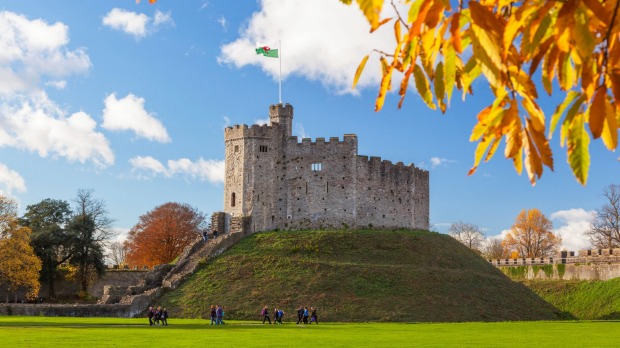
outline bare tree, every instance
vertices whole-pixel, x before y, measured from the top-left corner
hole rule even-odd
[[[126,265],[127,249],[124,243],[117,241],[110,244],[109,248],[109,252],[108,256],[113,264],[121,266]]]
[[[616,185],[612,184],[604,190],[603,195],[608,202],[604,205],[593,214],[594,219],[590,226],[590,228],[586,233],[589,237],[591,242],[594,247],[602,249],[611,248],[616,248],[620,247],[620,185]]]
[[[483,252],[484,256],[488,259],[497,259],[506,258],[507,254],[502,244],[502,238],[489,238],[485,244]]]
[[[484,235],[478,226],[470,223],[460,221],[452,224],[448,232],[450,236],[451,236],[471,249],[480,250],[481,247],[484,240]]]
[[[87,217],[93,220],[95,232],[92,237],[95,242],[107,244],[115,235],[115,233],[111,226],[114,220],[109,217],[107,209],[104,202],[102,200],[94,198],[94,190],[90,189],[79,189],[75,199],[76,207],[74,211],[75,216],[80,216]]]
[[[12,222],[16,219],[17,213],[17,203],[12,199],[6,196],[0,194],[0,237],[6,237],[5,234],[7,234]]]

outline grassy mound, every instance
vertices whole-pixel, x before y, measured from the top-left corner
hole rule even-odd
[[[558,319],[557,310],[521,283],[514,282],[473,252],[449,236],[423,231],[298,231],[258,233],[246,238],[222,255],[206,263],[186,282],[176,290],[166,295],[161,301],[175,317],[207,317],[210,304],[222,304],[225,309],[225,316],[232,319],[258,319],[261,308],[267,304],[272,310],[275,305],[285,310],[285,319],[294,320],[296,306],[303,305],[318,307],[319,320],[336,321],[414,321],[435,322],[526,320]]]
[[[562,311],[572,314],[575,317],[581,319],[620,319],[620,298],[618,295],[620,292],[620,277],[605,281],[529,281],[524,283],[542,297]]]

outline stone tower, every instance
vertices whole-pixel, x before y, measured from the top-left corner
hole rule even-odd
[[[402,162],[394,163],[378,158],[358,155],[358,140],[356,134],[345,134],[342,140],[337,137],[300,140],[292,134],[293,108],[290,104],[278,104],[269,106],[270,125],[236,125],[225,129],[225,166],[224,213],[215,215],[212,225],[225,226],[225,232],[242,225],[245,232],[283,229],[352,228],[368,228],[391,229],[398,228],[429,229],[429,173],[410,164],[405,166]]]

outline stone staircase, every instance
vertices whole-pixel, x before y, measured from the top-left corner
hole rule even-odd
[[[211,238],[205,243],[201,237],[196,238],[183,252],[179,257],[176,265],[160,276],[161,281],[155,281],[156,286],[147,286],[131,287],[124,289],[116,289],[109,287],[104,287],[104,295],[99,303],[104,304],[118,304],[128,306],[128,317],[135,317],[143,315],[148,307],[154,305],[156,301],[169,291],[176,289],[179,285],[194,273],[201,262],[208,260],[217,256],[240,241],[247,234],[243,231],[227,233],[221,235],[216,238]],[[112,294],[122,291],[126,294],[123,296],[112,296]]]

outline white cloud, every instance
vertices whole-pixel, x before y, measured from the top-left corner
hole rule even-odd
[[[158,10],[155,13],[154,17],[151,18],[144,14],[128,11],[118,8],[114,8],[103,18],[102,23],[107,26],[113,29],[122,31],[132,36],[137,39],[143,38],[159,29],[164,24],[174,25],[172,18],[170,13],[164,13]]]
[[[66,112],[57,106],[53,101],[49,100],[44,92],[40,91],[26,96],[16,96],[12,98],[4,98],[0,108],[0,147],[7,146],[38,153],[42,158],[50,155],[54,157],[63,157],[72,162],[77,161],[83,163],[90,161],[100,167],[105,167],[114,163],[114,155],[105,136],[95,130],[97,124],[87,113],[79,112],[67,116]]]
[[[270,124],[270,119],[268,118],[264,119],[256,119],[254,122],[254,124],[261,125],[266,125]]]
[[[224,174],[225,164],[224,160],[207,160],[200,158],[195,162],[186,158],[182,158],[177,160],[168,160],[167,167],[158,160],[150,156],[138,156],[131,159],[132,171],[139,174],[139,177],[154,177],[158,176],[171,177],[175,175],[179,175],[189,177],[203,181],[208,181],[212,183],[223,183],[225,178]]]
[[[594,211],[587,211],[580,208],[575,209],[563,210],[555,212],[550,215],[550,219],[555,222],[554,225],[559,225],[561,226],[554,228],[553,232],[560,235],[562,238],[562,244],[565,249],[572,251],[576,251],[590,248],[590,242],[589,237],[584,233],[590,229],[590,223],[592,220]]]
[[[66,46],[69,41],[68,28],[65,24],[58,22],[51,25],[40,19],[30,20],[24,16],[9,11],[0,11],[0,77],[0,95],[8,96],[18,93],[27,93],[37,89],[42,76],[48,76],[56,79],[78,73],[85,73],[91,66],[91,62],[84,49],[69,50]]]
[[[294,124],[294,129],[293,133],[300,138],[309,138],[310,136],[306,133],[303,124],[300,122],[298,122]]]
[[[0,194],[4,193],[10,195],[13,191],[22,192],[26,191],[25,181],[21,175],[17,172],[8,168],[5,164],[0,163]]]
[[[164,13],[158,10],[156,10],[153,21],[153,25],[156,29],[157,28],[163,25],[174,25],[174,21],[173,20],[170,12],[166,13]]]
[[[224,122],[223,127],[224,129],[230,126],[231,122],[229,117],[228,116],[224,116],[223,118]]]
[[[381,28],[371,35],[369,31],[369,26],[365,18],[356,6],[347,6],[338,1],[330,0],[317,0],[313,1],[297,0],[282,1],[276,0],[262,0],[260,11],[253,14],[237,40],[223,46],[218,61],[240,68],[249,65],[259,66],[276,80],[280,66],[277,60],[255,55],[255,42],[273,42],[281,39],[282,74],[284,78],[290,75],[297,75],[320,82],[342,93],[351,92],[350,88],[356,69],[362,58],[374,49],[386,51],[393,41],[393,30],[388,26]],[[379,64],[368,64],[359,82],[359,87],[379,84],[381,74]],[[393,16],[393,8],[388,4],[384,9],[383,16]]]
[[[62,90],[66,88],[67,82],[66,80],[56,80],[54,81],[48,81],[44,84],[47,86],[49,86],[55,88],[59,90]]]
[[[69,42],[68,27],[60,22],[49,24],[40,19],[30,20],[24,16],[3,10],[0,14],[0,80],[0,147],[6,146],[37,153],[41,156],[64,157],[70,161],[77,161],[83,163],[90,161],[102,168],[114,163],[114,155],[105,137],[95,130],[97,124],[88,114],[81,112],[69,114],[50,99],[40,85],[43,75],[51,79],[44,84],[61,90],[68,84],[63,78],[73,74],[86,72],[91,66],[90,60],[84,49],[71,50],[66,47]],[[14,173],[9,176],[15,191],[25,187]]]
[[[105,108],[103,111],[103,122],[102,127],[108,130],[115,131],[131,130],[139,136],[147,139],[164,143],[172,141],[171,140],[165,128],[159,120],[155,118],[153,114],[147,112],[144,108],[144,104],[145,100],[130,93],[124,98],[118,100],[113,92],[105,98]]]
[[[221,15],[217,21],[220,25],[225,32],[227,29],[227,21],[225,17],[222,16]]]
[[[429,160],[431,161],[431,165],[433,169],[439,166],[446,166],[451,163],[456,163],[457,161],[447,159],[443,158],[435,157],[433,157]]]

